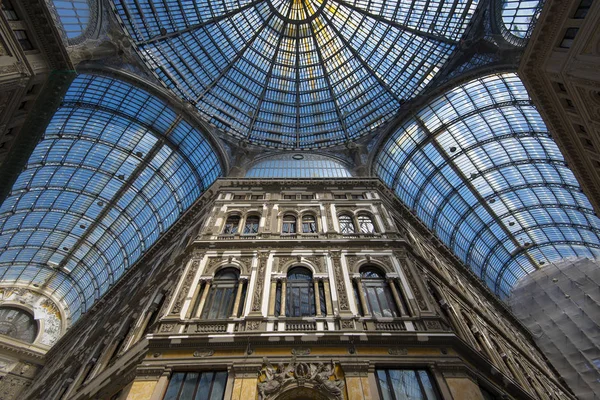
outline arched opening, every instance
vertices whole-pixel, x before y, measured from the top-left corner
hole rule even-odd
[[[243,234],[256,234],[258,233],[260,218],[258,215],[252,215],[247,217],[244,226]]]
[[[295,216],[290,214],[286,214],[288,215],[284,215],[282,222],[282,231],[280,231],[284,234],[292,234],[296,233],[296,221],[297,221]]]
[[[356,230],[353,219],[350,215],[346,214],[343,214],[338,217],[338,219],[340,227],[340,232],[343,234],[352,234],[356,233]]]
[[[239,215],[230,215],[227,219],[223,230],[223,234],[234,234],[238,232],[240,220],[241,219]]]
[[[201,319],[224,319],[229,318],[232,314],[234,306],[237,289],[239,281],[239,270],[230,267],[221,270],[216,274],[201,315]]]
[[[302,218],[302,232],[305,233],[317,233],[317,227],[316,218],[312,215],[303,215]]]
[[[0,334],[16,339],[29,343],[33,343],[38,333],[38,326],[32,314],[20,308],[14,307],[0,307]]]
[[[376,317],[399,317],[398,307],[395,303],[392,292],[385,278],[385,275],[378,268],[371,266],[365,266],[360,269],[360,281],[358,291],[363,290],[359,295],[364,301],[362,307],[364,315],[369,314]]]
[[[304,267],[295,267],[290,269],[287,275],[286,306],[286,317],[295,317],[316,316],[315,299],[313,279],[311,271]]]

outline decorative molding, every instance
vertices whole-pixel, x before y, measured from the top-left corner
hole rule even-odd
[[[331,252],[331,258],[333,263],[334,275],[336,280],[335,285],[337,292],[340,311],[350,311],[348,297],[341,264],[341,256],[339,252]]]

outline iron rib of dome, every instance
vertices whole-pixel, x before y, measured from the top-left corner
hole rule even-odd
[[[195,105],[207,121],[237,138],[261,145],[279,148],[314,148],[340,144],[367,134],[395,114],[402,102],[420,93],[451,54],[467,26],[477,5],[477,0],[392,1],[368,2],[333,0],[262,0],[191,2],[185,5],[176,0],[164,0],[164,7],[152,7],[149,0],[112,0],[113,7],[142,58],[164,85]]]
[[[80,74],[71,85],[64,99],[7,198],[0,208],[0,279],[4,282],[12,282],[43,287],[65,302],[74,321],[84,312],[158,239],[222,172],[218,155],[203,135],[162,101],[143,90],[113,78]]]
[[[518,279],[546,264],[568,258],[600,258],[600,222],[530,99],[525,88],[515,73],[481,77],[450,90],[421,109],[390,136],[376,158],[375,173],[483,280],[501,297],[506,297]]]

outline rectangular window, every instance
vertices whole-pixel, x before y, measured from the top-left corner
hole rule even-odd
[[[18,16],[16,12],[12,3],[12,0],[3,0],[2,3],[2,9],[8,21],[15,21],[19,20]]]
[[[296,199],[296,195],[283,195],[283,198],[288,200],[295,199]]]
[[[246,196],[244,195],[234,195],[233,198],[235,200],[244,200]]]
[[[573,17],[575,19],[584,19],[587,15],[592,4],[593,0],[582,0],[579,5]]]
[[[346,195],[342,195],[336,194],[334,195],[334,199],[346,199]]]
[[[561,48],[570,48],[572,45],[575,37],[579,29],[580,28],[568,28],[565,33],[560,45]]]
[[[424,370],[390,369],[378,369],[376,372],[380,394],[380,398],[384,400],[405,400],[409,399],[432,400],[436,400],[441,399],[428,372]]]
[[[309,200],[314,198],[314,195],[301,195],[301,199],[304,200]]]
[[[260,200],[264,199],[264,195],[252,195],[251,198],[253,200]]]
[[[15,30],[14,32],[17,39],[21,46],[24,51],[33,50],[34,48],[32,44],[27,35],[27,32],[24,30]]]
[[[223,400],[227,378],[227,371],[220,371],[218,372],[176,372],[172,375],[165,395],[163,400]]]
[[[352,199],[364,199],[364,195],[362,194],[355,194],[351,195]]]

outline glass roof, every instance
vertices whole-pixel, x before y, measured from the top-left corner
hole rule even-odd
[[[321,155],[309,154],[282,154],[270,157],[259,161],[250,168],[246,174],[246,178],[341,178],[352,177],[352,175],[346,166],[339,161],[329,157]]]
[[[122,81],[102,76],[80,75],[75,79],[8,197],[0,207],[0,280],[47,287],[68,304],[73,320],[86,310],[158,239],[222,172],[218,156],[202,134],[162,101],[142,90]]]
[[[57,12],[68,39],[74,38],[82,34],[86,30],[90,17],[90,11],[88,3],[88,0],[53,0],[54,6]]]
[[[537,0],[503,0],[502,9],[502,22],[507,32],[505,32],[505,37],[509,34],[517,38],[522,39],[528,38],[532,34],[532,29],[543,4],[543,1]],[[510,36],[506,38],[510,41]]]
[[[515,73],[482,77],[455,88],[432,101],[390,136],[376,160],[375,172],[457,255],[501,297],[505,297],[519,278],[547,263],[570,257],[598,258],[600,254],[600,222],[548,131],[540,115],[533,105],[522,83]]]
[[[421,92],[433,78],[455,48],[475,10],[479,0],[429,0],[368,2],[363,0],[231,0],[196,1],[181,0],[110,0],[145,63],[166,86],[197,107],[206,120],[234,136],[257,144],[279,148],[314,148],[338,144],[361,137],[393,116],[403,102]]]

